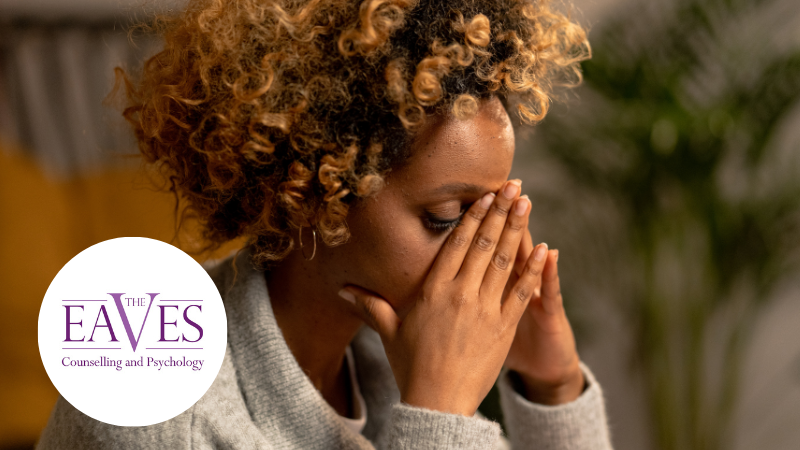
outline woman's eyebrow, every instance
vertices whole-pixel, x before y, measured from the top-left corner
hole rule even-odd
[[[459,182],[455,183],[451,183],[440,186],[431,192],[434,194],[473,194],[477,195],[489,191],[487,187],[468,183]]]

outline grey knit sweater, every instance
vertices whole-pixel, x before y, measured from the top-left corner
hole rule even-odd
[[[193,406],[173,419],[148,427],[118,427],[97,421],[83,414],[62,398],[58,400],[38,445],[38,449],[137,449],[164,448],[187,449],[374,449],[499,449],[508,445],[498,424],[480,417],[468,417],[413,407],[399,403],[399,393],[378,335],[364,326],[352,343],[358,380],[367,406],[368,419],[361,435],[347,428],[334,409],[327,404],[297,363],[289,349],[274,318],[264,276],[247,262],[249,254],[244,250],[237,259],[238,272],[235,276],[229,260],[209,270],[224,300],[228,323],[228,344],[223,364],[215,381],[204,396]],[[546,449],[603,450],[611,448],[600,386],[587,368],[583,366],[589,387],[572,403],[556,406],[545,406],[531,403],[514,391],[505,372],[500,381],[501,402],[512,449]]]

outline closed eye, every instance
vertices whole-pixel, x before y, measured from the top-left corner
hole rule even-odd
[[[425,227],[438,234],[441,233],[445,233],[453,230],[460,224],[464,214],[466,212],[466,208],[461,210],[459,216],[454,219],[443,219],[429,213],[428,212],[423,219]]]

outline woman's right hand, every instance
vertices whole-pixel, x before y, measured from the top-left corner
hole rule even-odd
[[[404,403],[433,410],[472,416],[494,383],[507,356],[520,319],[535,289],[540,285],[543,261],[535,261],[532,254],[521,276],[504,297],[504,289],[512,271],[520,241],[527,228],[531,205],[527,197],[519,197],[520,181],[507,181],[496,195],[489,193],[470,207],[459,226],[451,233],[438,255],[409,314],[401,320],[388,302],[372,293],[355,286],[346,286],[339,294],[354,303],[356,311],[367,324],[379,333]]]

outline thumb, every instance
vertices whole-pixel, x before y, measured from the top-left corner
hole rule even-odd
[[[354,305],[354,310],[358,315],[368,326],[374,330],[384,339],[393,340],[398,328],[400,324],[400,320],[391,305],[384,299],[367,290],[354,286],[347,286],[339,291],[338,295]]]

